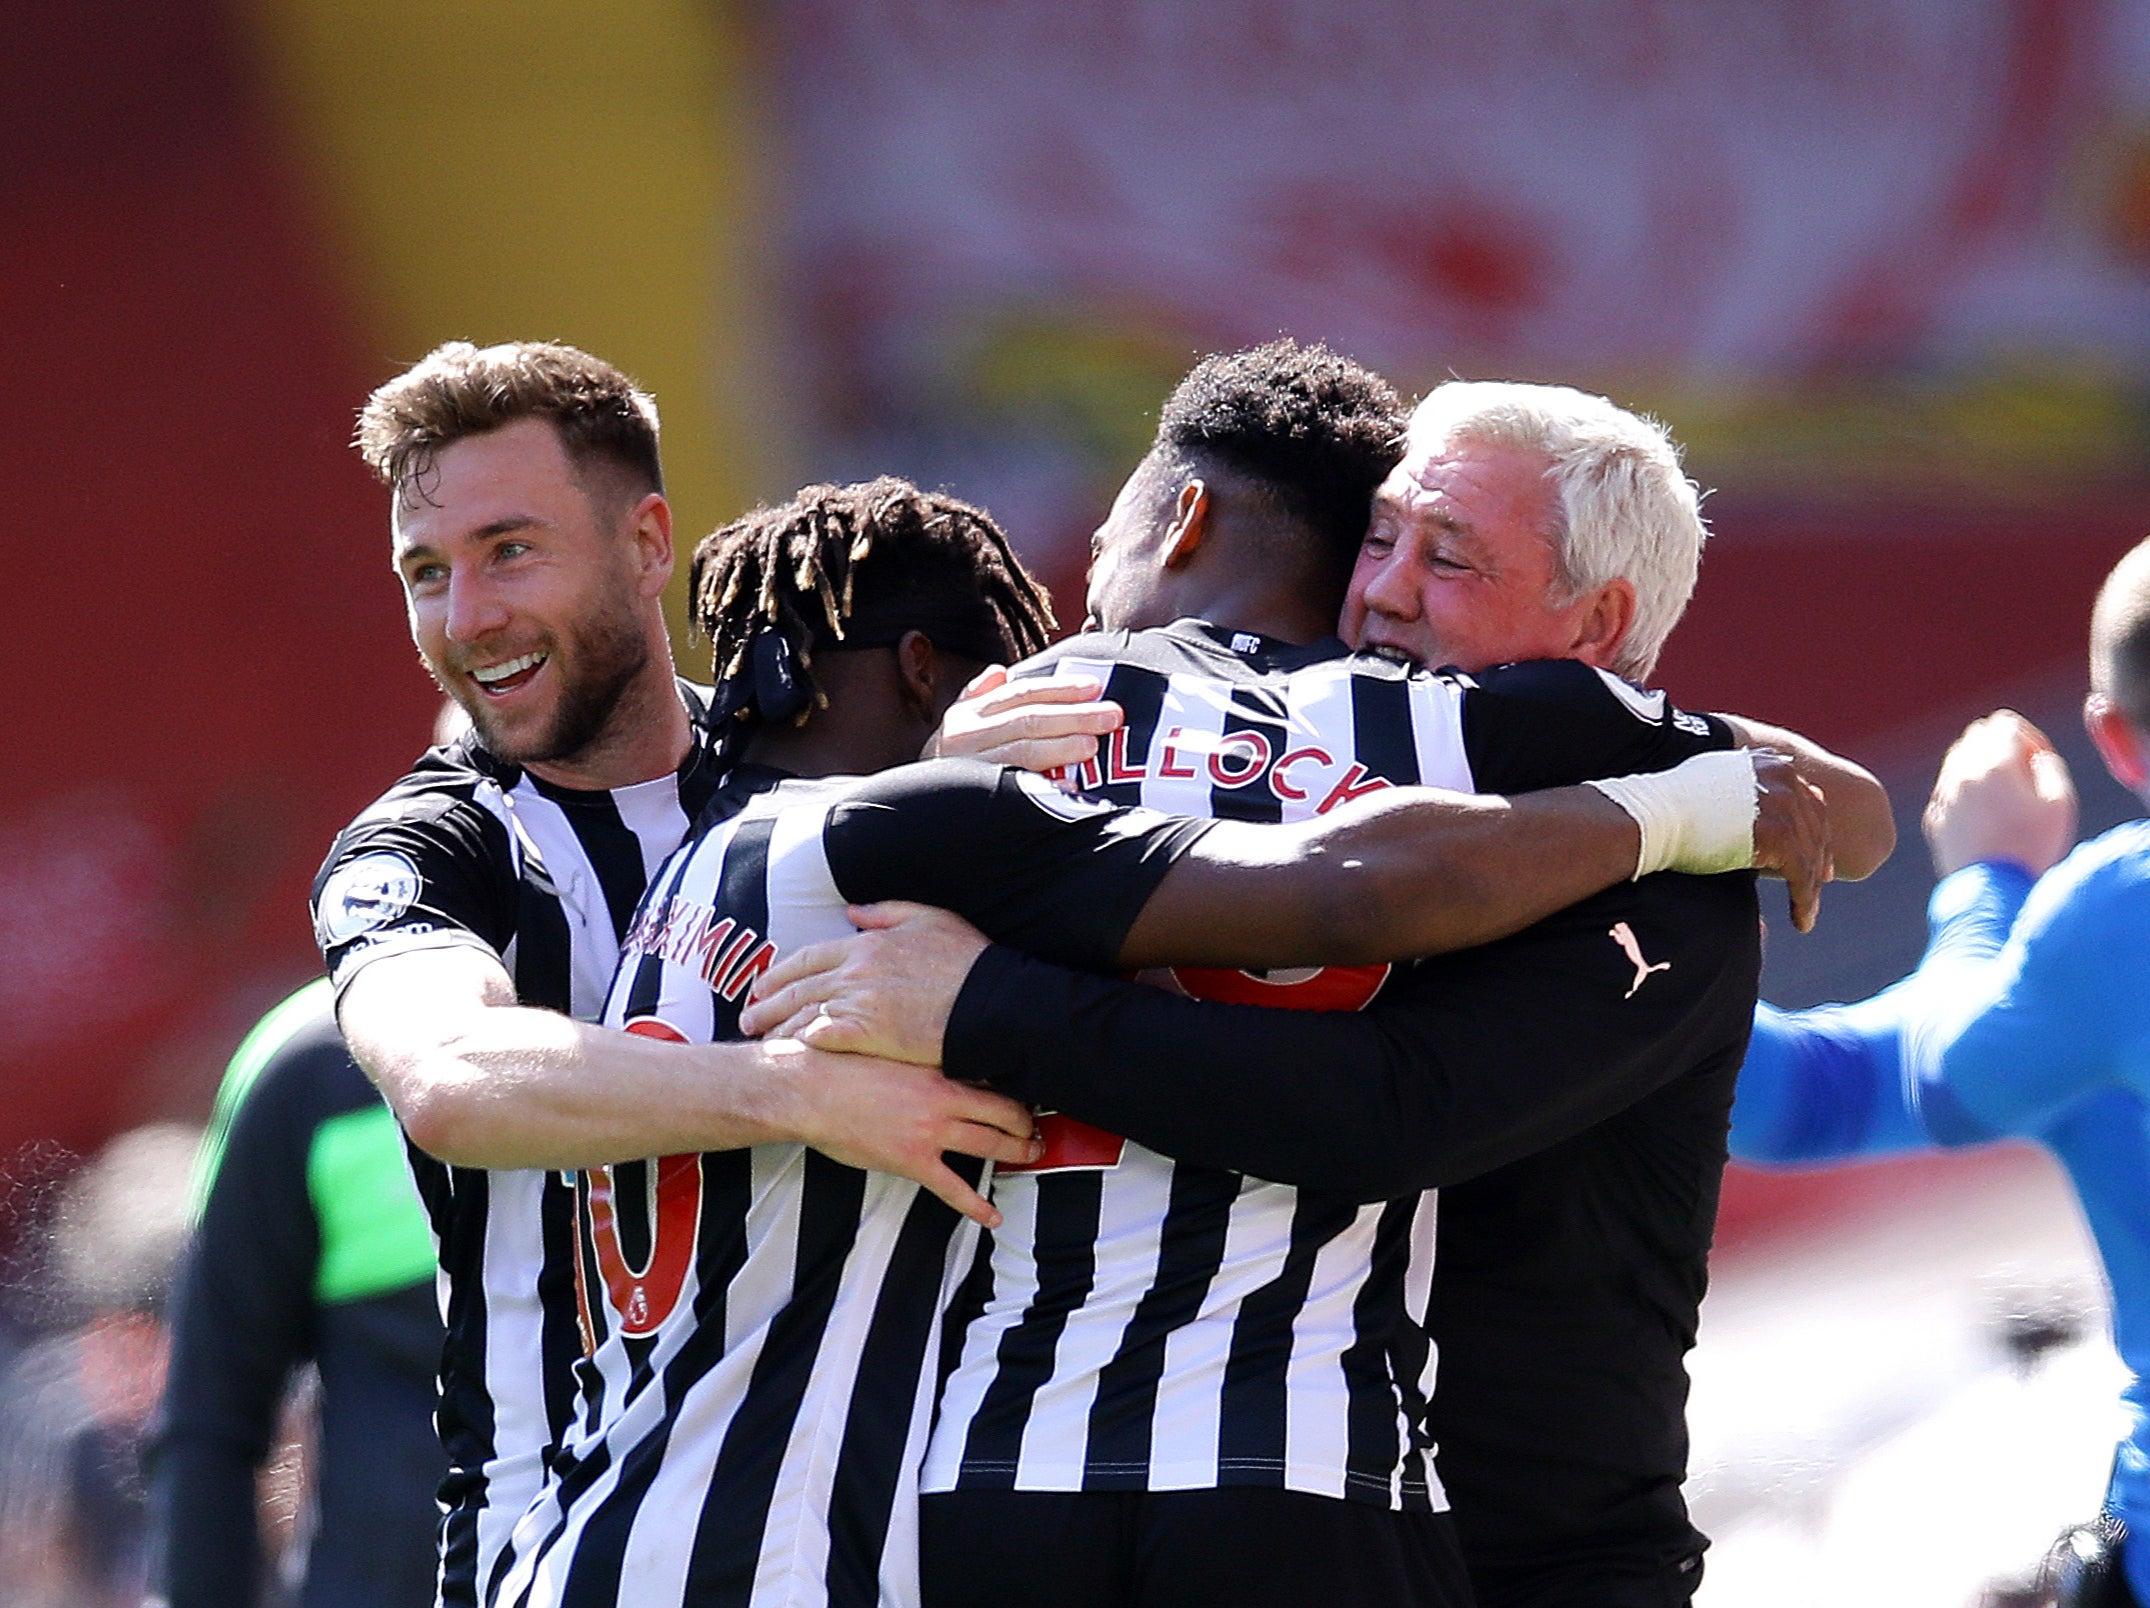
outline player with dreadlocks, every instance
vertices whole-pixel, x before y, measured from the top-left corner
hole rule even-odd
[[[1000,939],[1092,971],[1157,964],[1290,965],[1404,956],[1479,942],[1631,874],[1640,851],[1636,821],[1606,793],[1575,787],[1510,801],[1398,788],[1297,826],[1220,823],[1073,799],[1031,774],[958,759],[906,765],[974,672],[1037,644],[1050,625],[1048,606],[988,516],[953,499],[884,480],[809,491],[737,521],[702,544],[693,573],[696,622],[712,641],[737,762],[687,844],[654,874],[625,938],[604,1021],[628,1032],[695,1043],[736,1039],[745,992],[781,955],[850,931],[850,907],[898,898],[946,905]],[[545,1494],[517,1526],[500,1604],[916,1602],[916,1479],[930,1417],[937,1319],[975,1254],[977,1229],[919,1184],[786,1143],[601,1166],[581,1174],[576,1189],[585,1336],[580,1409]],[[1812,812],[1786,829],[1813,832]]]
[[[779,510],[760,510],[725,527],[697,550],[689,576],[695,626],[710,639],[719,696],[714,720],[734,723],[733,742],[751,721],[797,725],[831,701],[814,683],[814,655],[897,648],[906,632],[917,631],[939,651],[969,661],[974,669],[1027,657],[1043,648],[1056,624],[1049,599],[1020,563],[988,513],[949,496],[924,494],[900,479],[885,477],[857,486],[810,485]]]

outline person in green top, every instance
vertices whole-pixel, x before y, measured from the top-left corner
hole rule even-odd
[[[343,1046],[326,979],[308,984],[265,1016],[239,1048],[226,1075],[195,1174],[197,1229],[172,1302],[172,1356],[150,1462],[154,1593],[176,1608],[259,1604],[266,1585],[256,1505],[256,1475],[276,1441],[281,1407],[293,1371],[311,1361],[320,1371],[320,1421],[304,1574],[297,1600],[307,1608],[418,1608],[434,1599],[436,1488],[446,1465],[431,1419],[442,1331],[434,1294],[435,1252],[393,1117]]]

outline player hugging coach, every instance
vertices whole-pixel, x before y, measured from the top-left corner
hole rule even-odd
[[[890,898],[940,903],[1010,943],[1093,972],[1161,965],[1261,966],[1397,960],[1495,937],[1633,873],[1639,843],[1633,821],[1601,791],[1568,787],[1509,802],[1401,787],[1293,825],[1212,821],[1071,798],[1033,775],[958,759],[909,765],[968,680],[1042,642],[1044,603],[984,513],[886,478],[853,487],[814,487],[719,532],[697,552],[694,605],[721,674],[715,707],[737,759],[685,846],[653,875],[627,934],[604,1020],[633,1034],[695,1044],[736,1039],[747,988],[781,956],[852,931],[849,908]],[[576,1200],[590,1358],[551,1482],[515,1533],[501,1603],[915,1603],[917,1476],[932,1413],[940,1314],[977,1257],[977,1228],[916,1184],[785,1143],[637,1159],[583,1173]],[[1468,1597],[1453,1539],[1436,1526],[1424,1551],[1392,1558],[1402,1601],[1461,1602]],[[1738,861],[1749,858],[1753,761],[1720,755],[1740,776]],[[1381,1537],[1335,1534],[1329,1545],[1361,1550]],[[1810,798],[1786,786],[1775,802],[1805,812]]]
[[[1447,1486],[1478,1591],[1505,1602],[1670,1603],[1691,1591],[1700,1544],[1680,1505],[1684,1372],[1759,955],[1749,879],[1655,875],[1615,888],[1507,940],[1424,965],[1275,979],[1181,968],[1176,993],[1067,970],[918,916],[776,969],[752,1024],[940,1065],[1091,1125],[1048,1116],[1045,1165],[998,1170],[993,1197],[1005,1215],[944,1392],[923,1479],[925,1591],[932,1606],[1434,1601],[1415,1563],[1445,1543]],[[1284,342],[1203,362],[1166,402],[1156,440],[1095,537],[1090,632],[1024,667],[1086,673],[1125,714],[1075,779],[1102,798],[1243,819],[1301,821],[1399,782],[1504,790],[1665,765],[1739,740],[1737,722],[1686,715],[1615,673],[1644,674],[1691,587],[1702,535],[1694,494],[1662,432],[1596,398],[1546,387],[1442,388],[1412,422],[1379,378],[1331,353]],[[1782,734],[1824,778],[1840,868],[1861,875],[1888,845],[1887,802],[1869,777]],[[1330,633],[1342,604],[1347,637],[1388,651],[1354,656]],[[1413,672],[1404,657],[1473,673]]]

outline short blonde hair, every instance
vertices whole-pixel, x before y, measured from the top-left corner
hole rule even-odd
[[[1558,528],[1544,532],[1556,552],[1557,584],[1569,600],[1615,579],[1626,578],[1636,591],[1635,616],[1611,668],[1634,682],[1646,679],[1692,594],[1707,533],[1700,511],[1701,493],[1681,468],[1679,449],[1661,424],[1616,406],[1606,398],[1566,387],[1510,382],[1453,381],[1435,388],[1413,411],[1405,438],[1407,462],[1460,439],[1539,452],[1548,457],[1559,509]]]

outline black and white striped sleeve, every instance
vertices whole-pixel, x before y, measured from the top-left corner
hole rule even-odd
[[[517,930],[516,878],[506,828],[476,804],[446,792],[386,798],[358,818],[338,838],[314,881],[312,904],[316,940],[339,995],[360,968],[379,958],[416,949],[469,945],[504,959]]]
[[[824,834],[830,872],[846,898],[857,903],[901,898],[953,910],[996,940],[1062,964],[1104,970],[1115,965],[1123,940],[1167,871],[1214,823],[1070,796],[1035,775],[965,759],[900,767],[872,779],[831,810]]]

